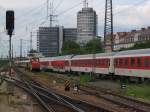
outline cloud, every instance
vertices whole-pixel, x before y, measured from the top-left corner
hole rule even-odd
[[[114,24],[116,24],[119,28],[120,26],[125,27],[129,27],[130,29],[135,28],[139,28],[143,26],[147,26],[150,25],[150,14],[149,16],[150,8],[150,1],[146,2],[146,3],[142,5],[143,4],[134,7],[131,5],[119,5],[115,8],[117,9],[114,11],[119,13],[114,13]]]
[[[41,0],[0,0],[0,2],[1,6],[2,6],[9,9],[16,8],[20,8],[27,7],[36,6],[36,5],[41,3]]]

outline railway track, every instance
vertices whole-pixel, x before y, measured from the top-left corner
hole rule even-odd
[[[103,99],[113,103],[124,107],[133,109],[135,112],[150,112],[150,104],[145,102],[140,101],[135,99],[120,95],[110,92],[103,90],[104,89],[95,90],[95,88],[87,87],[88,86],[84,87],[86,86],[81,86],[80,90],[85,92],[86,93],[93,95],[94,95],[99,98],[103,98]]]
[[[50,112],[111,112],[111,110],[106,109],[102,108],[89,104],[90,103],[75,100],[67,96],[65,96],[61,94],[56,93],[52,90],[28,79],[24,77],[25,75],[16,69],[15,68],[16,73],[20,76],[19,78],[15,78],[3,76],[3,79],[8,82],[13,84],[23,89],[29,93],[37,99],[37,100],[45,110],[45,111]]]
[[[86,94],[93,95],[97,97],[98,98],[103,99],[107,101],[111,102],[117,105],[120,105],[122,107],[128,108],[136,112],[150,112],[150,103],[148,103],[141,101],[128,97],[120,95],[105,89],[100,88],[98,89],[93,87],[85,86],[81,86],[80,89],[80,91],[82,91]],[[58,78],[63,80],[63,81],[67,79],[60,77]]]

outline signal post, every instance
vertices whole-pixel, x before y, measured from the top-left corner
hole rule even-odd
[[[11,72],[12,73],[11,71],[12,67],[12,53],[11,55],[12,51],[11,53],[12,49],[12,45],[11,47],[12,40],[12,36],[14,29],[14,11],[13,10],[10,10],[6,11],[6,27],[7,35],[9,35],[9,76],[12,76]],[[13,84],[9,84],[8,82],[7,86],[7,90],[8,94],[13,94],[14,88],[12,85]]]

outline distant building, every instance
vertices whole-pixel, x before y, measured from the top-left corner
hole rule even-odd
[[[77,28],[64,28],[63,31],[63,36],[64,40],[63,38],[64,42],[67,41],[71,40],[72,41],[76,41],[77,39]]]
[[[114,50],[116,50],[116,51],[121,49],[124,48],[128,48],[133,47],[136,43],[140,43],[150,40],[150,27],[146,28],[142,28],[139,30],[133,30],[130,32],[120,32],[116,33],[116,34],[114,38]]]
[[[60,52],[61,54],[61,50],[63,42],[63,27],[40,27],[39,30],[37,40],[37,45],[38,51],[44,55],[44,56],[48,57],[53,56],[57,56]]]
[[[128,32],[117,32],[114,37],[114,50],[117,51],[115,50],[120,50],[120,48],[124,45],[122,44],[121,44],[126,36],[130,33]]]
[[[93,8],[85,7],[86,8],[82,8],[82,10],[77,13],[77,42],[82,43],[80,44],[84,43],[82,44],[86,43],[92,39],[92,38],[97,36],[97,23],[98,25],[97,20],[97,15],[95,11],[94,12]]]

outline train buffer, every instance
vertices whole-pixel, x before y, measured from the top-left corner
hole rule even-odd
[[[65,91],[70,91],[70,87],[71,83],[68,79],[65,83]]]

